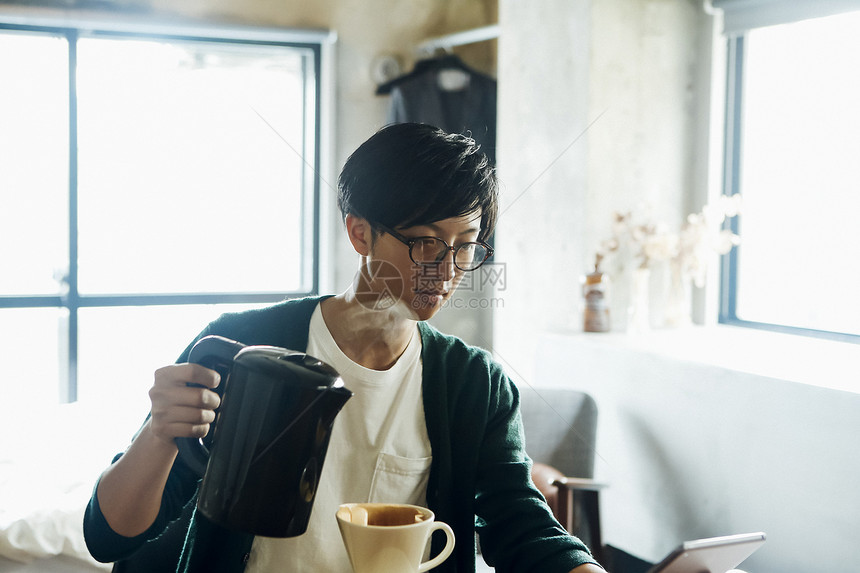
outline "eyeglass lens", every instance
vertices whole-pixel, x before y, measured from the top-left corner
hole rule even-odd
[[[449,246],[441,239],[429,237],[417,239],[412,245],[411,252],[412,259],[419,264],[436,264],[445,258],[449,250]],[[455,249],[454,258],[455,265],[462,270],[472,270],[481,266],[487,255],[487,250],[482,244],[475,242],[468,242],[460,245]]]

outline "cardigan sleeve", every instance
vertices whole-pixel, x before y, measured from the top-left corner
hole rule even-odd
[[[170,522],[178,518],[183,508],[195,494],[200,481],[198,477],[177,458],[174,462],[167,479],[158,515],[152,525],[143,533],[134,537],[125,537],[115,532],[107,522],[100,507],[97,494],[98,486],[97,482],[85,511],[84,520],[84,536],[88,549],[93,557],[100,562],[114,562],[128,557],[148,541],[157,537],[162,533]],[[186,348],[180,356],[176,363],[186,362],[192,344],[210,332],[210,324]],[[117,454],[110,463],[116,463],[124,454]]]
[[[562,528],[531,481],[531,463],[524,450],[524,437],[519,409],[519,393],[500,365],[484,350],[469,346],[457,338],[442,334],[426,323],[420,323],[423,347],[424,403],[428,432],[433,450],[433,462],[428,488],[428,502],[439,518],[453,527],[457,536],[456,553],[438,568],[447,571],[472,571],[475,567],[474,534],[479,533],[483,558],[500,573],[515,572],[566,573],[584,563],[596,563],[585,545]],[[441,540],[433,539],[438,551]]]
[[[479,457],[476,475],[475,510],[484,558],[500,572],[515,572],[537,571],[551,573],[566,573],[575,567],[587,563],[597,564],[586,546],[577,538],[570,535],[555,519],[542,496],[533,484],[530,475],[532,463],[524,451],[524,437],[519,409],[519,394],[516,387],[494,362],[490,367],[490,379],[487,420]]]
[[[195,474],[180,462],[175,462],[167,480],[159,512],[153,524],[143,533],[134,537],[125,537],[115,532],[106,521],[99,504],[97,493],[98,487],[97,482],[85,511],[83,525],[84,535],[88,550],[95,559],[101,562],[114,562],[128,557],[150,540],[159,536],[171,522],[179,517],[183,509],[194,496],[199,480]],[[113,464],[120,458],[121,454],[114,457]]]

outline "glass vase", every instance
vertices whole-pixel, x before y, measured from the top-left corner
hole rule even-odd
[[[650,286],[651,272],[649,268],[638,268],[633,270],[630,276],[630,289],[627,316],[627,328],[628,332],[639,333],[650,330],[650,314],[649,310],[650,300]]]
[[[690,276],[679,269],[673,267],[671,275],[668,302],[665,320],[665,326],[673,328],[685,327],[692,324],[692,280]]]

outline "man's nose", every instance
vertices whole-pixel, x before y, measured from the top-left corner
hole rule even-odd
[[[452,249],[448,249],[442,257],[438,259],[435,267],[438,278],[446,282],[452,280],[458,271],[454,263],[454,253]]]

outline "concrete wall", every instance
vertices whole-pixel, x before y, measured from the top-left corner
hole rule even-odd
[[[610,235],[613,212],[649,207],[657,219],[680,225],[685,215],[705,202],[708,148],[698,134],[707,133],[709,82],[710,22],[698,2],[671,0],[604,0],[600,2],[549,0],[527,4],[504,0],[500,2],[501,43],[499,49],[500,110],[499,115],[499,170],[506,189],[498,232],[499,256],[507,265],[508,277],[504,308],[497,311],[494,342],[497,353],[523,356],[516,368],[527,376],[537,334],[548,328],[575,327],[581,323],[580,277],[590,269],[597,246]]]

